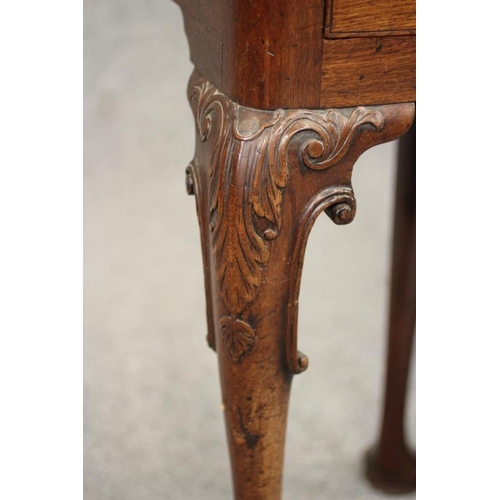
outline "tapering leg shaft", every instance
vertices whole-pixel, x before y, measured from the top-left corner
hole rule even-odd
[[[269,314],[266,318],[263,314],[256,320],[248,319],[247,325],[240,319],[228,319],[222,322],[216,337],[217,345],[222,347],[218,351],[224,413],[232,467],[235,498],[239,500],[268,500],[281,498],[283,461],[289,396],[292,376],[282,361],[284,357],[281,335],[285,328],[283,315],[280,310],[282,297],[272,298],[262,290],[262,296],[266,295]],[[239,338],[228,340],[225,336],[245,337],[249,328],[256,330],[255,342],[247,358],[238,362],[224,344],[241,342]]]
[[[387,367],[383,418],[380,438],[377,446],[369,452],[367,474],[374,487],[390,492],[403,492],[415,489],[415,459],[413,453],[409,451],[405,438],[405,412],[408,375],[412,352],[415,327],[416,301],[415,294],[415,271],[416,265],[415,246],[416,242],[415,191],[416,163],[415,124],[408,133],[400,139],[395,210],[391,295]]]

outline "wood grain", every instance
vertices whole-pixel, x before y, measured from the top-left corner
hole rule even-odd
[[[322,0],[302,0],[298,2],[286,0],[263,0],[259,1],[237,0],[228,1],[186,0],[176,0],[183,9],[186,30],[190,44],[191,60],[199,70],[233,100],[245,106],[260,109],[295,108],[319,108],[320,98],[324,5]]]
[[[395,139],[407,130],[413,121],[414,105],[406,104],[326,110],[283,109],[268,111],[240,106],[223,94],[196,71],[191,78],[188,93],[196,124],[196,152],[188,171],[188,192],[196,194],[206,272],[207,305],[211,310],[208,319],[218,357],[225,419],[233,472],[234,498],[238,500],[280,500],[286,423],[292,375],[307,369],[308,359],[297,350],[297,317],[300,280],[307,239],[316,218],[324,209],[336,224],[346,224],[354,219],[355,201],[351,183],[352,169],[359,155],[372,146]]]
[[[324,40],[323,69],[321,87],[321,108],[351,106],[361,103],[368,105],[416,101],[415,86],[415,36],[397,36],[395,37],[377,37],[328,40]]]
[[[414,0],[296,0],[176,0],[183,8],[194,70],[188,93],[196,124],[196,153],[186,172],[188,192],[195,195],[201,234],[207,300],[208,342],[217,352],[227,432],[236,500],[280,500],[286,423],[292,375],[305,371],[308,359],[298,351],[297,318],[301,275],[308,236],[317,217],[324,210],[337,225],[352,222],[357,208],[350,177],[357,158],[371,146],[399,138],[413,122],[415,93],[415,34],[408,34],[414,27]],[[400,406],[402,390],[391,388],[391,401]],[[401,434],[398,429],[388,439]]]
[[[226,95],[241,105],[262,110],[307,108],[311,109],[415,101],[415,35],[387,36],[391,31],[382,31],[374,37],[373,32],[379,29],[413,27],[414,10],[413,1],[394,0],[394,15],[390,15],[389,0],[381,0],[375,4],[372,0],[344,0],[332,6],[339,11],[339,18],[333,17],[336,36],[350,36],[348,32],[336,31],[350,25],[352,29],[366,29],[361,36],[350,38],[324,39],[324,0],[302,0],[296,3],[285,0],[262,0],[258,1],[230,0],[177,0],[184,12],[186,30],[190,44],[191,59],[197,68]],[[349,10],[355,1],[356,9]]]
[[[227,46],[225,39],[223,87],[226,94],[235,101],[248,107],[264,109],[293,108],[300,102],[300,107],[314,108],[319,106],[320,92],[320,78],[318,73],[321,67],[322,47],[322,38],[323,0],[303,0],[299,2],[287,0],[271,0],[257,1],[237,0],[235,4],[230,25],[231,33]]]
[[[416,4],[414,0],[327,0],[326,4],[325,25],[325,36],[330,38],[350,36],[359,36],[365,33],[373,33],[377,32],[378,36],[400,34],[412,34],[416,28]]]

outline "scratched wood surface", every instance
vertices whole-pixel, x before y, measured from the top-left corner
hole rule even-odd
[[[176,0],[182,8],[185,16],[185,28],[190,43],[191,59],[195,66],[234,101],[246,106],[261,109],[291,108],[295,107],[318,108],[320,101],[320,91],[324,4],[322,0],[302,0],[296,3],[285,0],[266,0],[255,2],[239,0],[211,2],[212,8],[208,9],[206,0]]]
[[[387,36],[380,49],[377,39],[391,33],[408,33],[408,29],[414,26],[414,0],[383,0],[375,3],[370,0],[344,0],[339,4],[333,3],[333,28],[339,37],[349,37],[346,41],[325,39],[325,14],[328,25],[332,18],[323,0],[263,0],[250,2],[243,0],[176,0],[183,9],[192,62],[210,81],[235,102],[256,109],[325,108],[335,106],[354,106],[364,104],[398,103],[415,100],[415,36]]]
[[[343,106],[349,106],[353,103],[376,104],[410,102],[416,100],[415,75],[415,36],[397,36],[393,37],[372,37],[326,40],[324,44],[323,69],[321,85],[321,107],[325,108]]]

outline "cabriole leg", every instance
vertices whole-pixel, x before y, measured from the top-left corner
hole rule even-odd
[[[355,215],[355,200],[351,185],[352,167],[361,153],[373,145],[398,138],[412,124],[414,109],[412,104],[336,110],[287,110],[263,111],[242,107],[231,101],[195,71],[190,81],[189,98],[196,121],[196,154],[188,169],[188,190],[196,195],[204,260],[210,343],[217,350],[225,419],[231,458],[235,499],[240,500],[279,500],[281,496],[282,473],[288,403],[292,376],[306,369],[309,360],[298,352],[296,330],[299,287],[306,242],[314,220],[324,209],[337,224],[349,223]]]
[[[415,328],[416,301],[415,292],[415,267],[416,263],[415,246],[416,242],[415,207],[415,183],[416,169],[415,124],[408,133],[400,139],[395,210],[392,274],[391,298],[385,396],[382,426],[378,445],[367,454],[367,475],[371,483],[377,488],[390,493],[402,493],[415,490],[416,481],[416,465],[415,456],[407,447],[404,428],[407,385]]]

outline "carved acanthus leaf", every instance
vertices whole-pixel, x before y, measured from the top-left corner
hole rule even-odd
[[[345,156],[350,146],[353,135],[363,124],[370,124],[378,130],[383,126],[383,117],[378,111],[361,107],[353,110],[285,110],[269,111],[255,110],[239,106],[222,94],[205,79],[193,77],[190,87],[190,100],[195,115],[199,140],[207,145],[202,160],[209,175],[209,196],[210,226],[214,265],[219,293],[231,316],[224,317],[225,337],[232,351],[239,352],[238,345],[256,337],[252,327],[240,319],[234,319],[239,329],[229,326],[230,319],[239,316],[255,299],[263,279],[264,268],[269,259],[271,241],[278,236],[282,225],[282,198],[292,170],[302,166],[316,170],[323,170],[331,167]],[[349,220],[340,210],[335,217],[342,223]]]
[[[223,343],[227,351],[235,362],[239,362],[243,356],[251,350],[254,344],[256,336],[255,332],[251,326],[247,323],[240,319],[232,318],[228,316],[223,316],[220,320],[219,324]]]

